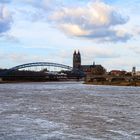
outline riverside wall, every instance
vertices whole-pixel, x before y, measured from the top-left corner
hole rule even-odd
[[[122,86],[140,86],[140,76],[122,76],[106,75],[87,75],[85,78],[84,83],[86,84],[101,85],[107,85]]]

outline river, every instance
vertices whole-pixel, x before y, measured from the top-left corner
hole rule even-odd
[[[57,82],[46,83],[41,82],[39,83],[29,83],[7,84],[0,84],[0,140],[140,140],[140,87],[127,87],[107,86],[103,86],[85,85],[80,82]]]

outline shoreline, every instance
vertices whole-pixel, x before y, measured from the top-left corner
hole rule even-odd
[[[103,85],[116,86],[127,86],[140,87],[140,82],[133,83],[127,82],[111,82],[113,83],[107,82],[84,82],[84,84],[91,85]]]
[[[0,84],[7,84],[12,83],[10,84],[17,83],[31,83],[44,82],[44,83],[47,82],[59,82],[57,83],[62,82],[69,82],[73,81],[78,82],[82,81],[85,82],[82,80],[71,79],[69,80],[61,80],[47,81],[0,81]]]
[[[116,86],[127,86],[140,87],[140,82],[87,82],[83,81],[83,84],[92,85],[101,85]],[[23,81],[0,81],[0,84],[8,84],[12,83],[10,84],[19,83],[29,83],[33,82],[31,83],[44,82],[59,82],[57,83],[62,82],[77,81],[77,82],[82,80],[77,80],[73,79],[71,80],[66,80],[56,81],[58,80],[54,81],[25,81],[27,80]]]

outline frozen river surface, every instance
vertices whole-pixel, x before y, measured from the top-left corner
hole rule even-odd
[[[57,83],[54,82],[50,83],[31,83],[9,84],[1,84],[0,87],[0,140],[140,140],[140,88],[136,87],[118,87],[102,86],[84,85],[78,82]]]

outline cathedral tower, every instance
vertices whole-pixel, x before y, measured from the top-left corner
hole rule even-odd
[[[80,69],[81,65],[81,55],[79,51],[78,52],[77,54],[75,50],[74,52],[73,55],[73,68]]]

